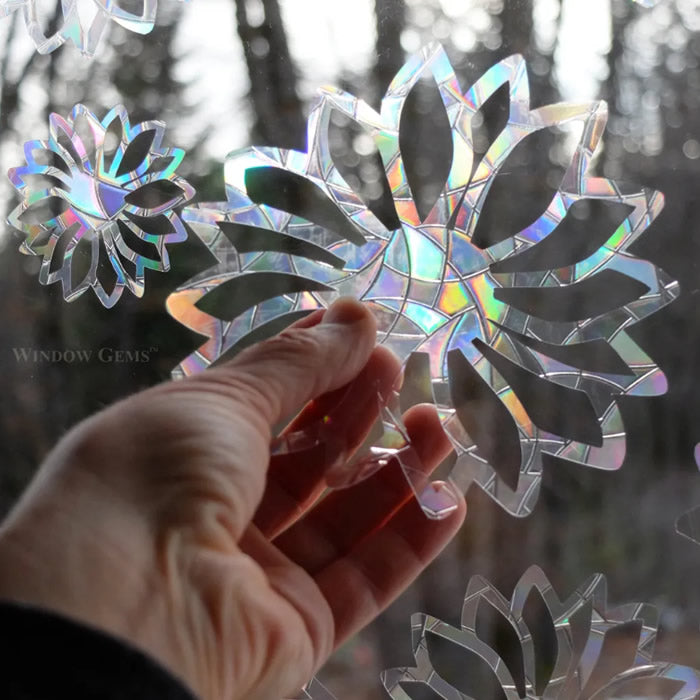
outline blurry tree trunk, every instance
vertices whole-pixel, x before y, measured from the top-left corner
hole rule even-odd
[[[13,49],[13,42],[17,24],[19,12],[17,10],[12,17],[12,23],[5,47],[3,57],[2,65],[0,68],[0,78],[2,82],[0,90],[0,135],[6,135],[18,106],[19,100],[19,89],[20,81],[10,81],[8,76],[9,60],[10,53]],[[26,65],[26,69],[23,73],[28,73],[31,66],[31,59]]]
[[[517,53],[527,56],[531,47],[533,24],[533,5],[532,0],[521,0],[517,2],[505,2],[500,17],[502,25],[501,38],[501,49],[505,56]]]
[[[532,101],[533,107],[557,102],[560,97],[553,74],[555,52],[559,43],[559,32],[561,24],[562,6],[562,0],[557,0],[558,11],[556,20],[555,39],[551,47],[544,51],[538,46],[535,38],[536,28],[533,21],[532,31],[533,35],[530,51],[526,55],[530,62],[530,71],[529,71]]]
[[[620,64],[624,51],[624,29],[629,19],[630,6],[625,0],[611,0],[612,24],[612,34],[611,47],[607,57],[608,63],[608,76],[602,87],[602,97],[606,99],[612,111],[615,109],[619,94],[619,82]]]
[[[520,2],[504,3],[504,8],[500,16],[502,24],[501,38],[502,44],[499,52],[503,57],[517,53],[523,55],[527,62],[532,106],[538,106],[557,102],[558,94],[552,75],[553,59],[556,43],[544,50],[539,47],[536,38],[536,29],[533,11],[533,0],[524,0]],[[561,16],[561,0],[557,0],[559,18]],[[558,37],[558,25],[556,32]]]
[[[130,37],[130,41],[139,41],[138,60],[112,62],[109,66],[109,81],[116,89],[129,110],[131,121],[137,121],[162,118],[167,111],[176,111],[182,115],[188,108],[183,102],[182,90],[186,86],[176,78],[177,57],[174,45],[181,13],[179,8],[175,11],[170,8],[159,8],[158,22],[152,31],[143,38]],[[89,70],[93,67],[95,62],[91,62]],[[100,95],[96,93],[95,98],[99,99]]]
[[[13,12],[12,25],[6,43],[0,71],[0,78],[2,82],[0,89],[0,138],[7,135],[19,105],[19,94],[22,84],[33,68],[39,54],[35,51],[32,52],[15,80],[11,81],[7,77],[10,53],[13,49],[13,41],[20,14],[20,10]],[[46,36],[50,36],[57,31],[62,15],[62,7],[61,0],[56,0],[54,12],[47,26]]]
[[[53,441],[56,428],[61,422],[61,402],[45,401],[45,396],[62,396],[63,386],[50,380],[45,368],[19,361],[15,355],[18,347],[44,349],[52,339],[43,315],[60,318],[60,309],[50,301],[37,300],[41,293],[35,276],[26,272],[24,259],[17,251],[18,240],[15,236],[7,235],[1,269],[3,283],[0,287],[0,295],[5,301],[0,306],[0,325],[4,330],[5,352],[3,359],[9,364],[5,369],[3,387],[7,396],[13,396],[13,401],[4,402],[0,411],[0,425],[3,431],[3,448],[0,452],[0,463],[4,466],[0,480],[0,516],[4,515],[17,497]],[[17,121],[21,92],[25,81],[41,63],[42,57],[33,50],[16,74],[10,74],[11,58],[15,48],[15,39],[21,24],[21,15],[18,9],[9,20],[10,24],[0,63],[0,140],[20,139]],[[46,28],[47,34],[53,34],[58,28],[62,14],[61,1],[56,0],[53,13]],[[52,56],[50,63],[47,93],[50,95],[54,61]],[[34,300],[29,304],[22,303],[20,313],[17,300]],[[9,208],[10,201],[3,204]]]
[[[401,43],[401,35],[406,25],[405,4],[403,0],[375,0],[376,44],[376,62],[373,70],[375,97],[377,101],[382,97],[391,81],[404,63],[404,53]]]
[[[11,22],[2,56],[0,60],[0,123],[4,127],[6,127],[8,122],[5,116],[5,110],[10,107],[11,98],[8,93],[8,72],[11,52],[12,50],[18,22],[19,12],[14,12],[10,21]],[[14,94],[14,105],[16,106],[18,95]],[[0,133],[5,133],[5,128],[3,128]]]
[[[45,110],[47,124],[51,114],[55,111],[56,107],[54,99],[54,91],[53,87],[57,76],[57,65],[58,53],[55,51],[47,56],[48,63],[46,70],[45,84],[46,88],[47,100]]]
[[[297,148],[303,146],[305,135],[305,121],[300,100],[296,90],[297,78],[296,71],[292,61],[278,1],[274,0],[260,0],[264,11],[264,22],[254,27],[250,22],[245,0],[235,0],[238,31],[243,47],[250,80],[250,98],[254,112],[252,139],[262,144]]]

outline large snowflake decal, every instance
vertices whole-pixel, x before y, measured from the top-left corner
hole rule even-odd
[[[551,105],[531,110],[524,59],[513,55],[494,66],[466,92],[462,90],[443,48],[434,44],[409,60],[392,82],[378,112],[352,95],[332,88],[322,89],[309,117],[307,152],[253,147],[230,154],[225,163],[226,202],[200,204],[184,210],[183,217],[214,255],[216,264],[179,287],[167,300],[167,309],[178,321],[209,339],[174,370],[174,377],[195,373],[238,348],[345,294],[361,299],[376,313],[380,342],[391,348],[417,377],[438,409],[458,456],[450,479],[462,489],[476,482],[512,514],[527,515],[537,499],[544,453],[606,469],[618,469],[625,455],[625,431],[614,395],[654,396],[667,390],[663,373],[627,332],[630,326],[678,296],[678,284],[651,263],[637,257],[628,250],[660,212],[664,199],[659,192],[590,175],[591,162],[608,118],[605,103]],[[507,187],[514,169],[508,158],[538,132],[577,125],[581,133],[563,176],[541,213],[495,243],[487,243],[494,189]],[[419,213],[400,145],[400,127],[407,98],[420,80],[432,77],[436,83],[450,129],[452,157],[446,181],[430,211]],[[343,178],[331,152],[329,132],[333,112],[338,112],[371,135],[380,155],[396,215],[396,227],[386,226]],[[507,120],[482,157],[475,154],[473,133],[490,98],[506,90]],[[605,226],[585,217],[589,212],[605,212]],[[605,298],[591,301],[602,285]]]
[[[665,698],[676,700],[692,700],[700,691],[700,672],[688,667],[652,660],[657,630],[657,611],[651,605],[630,603],[611,609],[607,608],[605,578],[599,574],[593,576],[564,602],[560,600],[541,569],[532,566],[520,579],[509,601],[486,580],[477,576],[470,581],[462,610],[461,627],[457,628],[428,615],[417,614],[412,617],[412,634],[416,667],[392,669],[381,674],[384,686],[393,700],[409,700],[414,697],[426,697],[425,692],[413,696],[412,689],[432,690],[431,697],[458,700],[500,696],[507,700],[530,699],[562,699]]]
[[[168,271],[170,266],[166,244],[181,242],[187,238],[187,232],[176,210],[196,194],[189,183],[174,173],[185,155],[183,149],[163,147],[164,123],[152,121],[131,125],[125,108],[117,105],[101,121],[84,106],[78,103],[67,120],[54,113],[50,118],[50,139],[29,141],[24,146],[26,165],[9,170],[9,178],[23,199],[9,216],[8,222],[27,235],[19,250],[23,253],[42,257],[39,279],[43,285],[61,281],[65,300],[72,301],[91,287],[105,307],[111,307],[118,301],[125,287],[138,297],[144,295],[145,269]],[[116,147],[108,149],[110,135],[117,141]]]
[[[58,30],[48,35],[42,27],[41,13],[36,0],[0,0],[0,16],[7,15],[16,10],[21,10],[27,30],[39,53],[48,54],[71,40],[84,55],[93,56],[108,24],[114,22],[130,31],[147,35],[154,28],[158,0],[141,0],[140,12],[135,12],[125,8],[120,0],[61,0],[61,14]],[[128,3],[132,8],[134,3]]]

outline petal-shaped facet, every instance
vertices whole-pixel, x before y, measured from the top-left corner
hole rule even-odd
[[[628,697],[621,690],[628,684],[636,683],[635,697],[639,697],[645,684],[657,690],[663,684],[667,692],[663,696],[679,700],[692,700],[700,689],[700,671],[684,666],[652,660],[658,621],[657,610],[646,604],[628,604],[613,608],[608,607],[605,580],[601,574],[593,576],[562,602],[541,569],[532,566],[517,583],[510,599],[506,598],[486,580],[477,576],[470,581],[464,603],[460,629],[425,614],[414,614],[411,624],[415,667],[389,669],[382,674],[383,685],[393,700],[408,700],[407,687],[421,686],[434,692],[437,697],[460,699],[490,697],[485,675],[472,672],[478,668],[490,671],[492,682],[499,686],[508,700],[576,700],[586,698]],[[517,642],[519,649],[508,648],[507,661],[489,638],[481,638],[491,630],[476,623],[482,611],[498,616]],[[432,642],[437,637],[463,656],[463,666],[451,669],[450,680],[440,674],[441,665]],[[547,626],[554,632],[548,643],[540,632]],[[533,595],[539,598],[540,604],[534,605]]]

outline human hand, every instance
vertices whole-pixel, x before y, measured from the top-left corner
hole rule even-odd
[[[466,509],[462,499],[454,515],[438,522],[425,517],[396,466],[391,464],[354,487],[333,492],[317,501],[324,489],[324,472],[358,446],[377,416],[377,391],[386,395],[399,372],[398,360],[384,348],[375,347],[376,329],[372,315],[358,302],[339,300],[325,314],[318,311],[276,337],[245,350],[230,363],[185,380],[163,384],[119,402],[78,425],[53,449],[24,497],[0,529],[0,597],[48,608],[126,639],[160,661],[205,700],[279,700],[301,687],[340,643],[370,621],[403,590],[442,549],[462,523]],[[342,405],[354,408],[335,417],[349,451],[341,456],[319,446],[304,453],[270,456],[271,426],[300,411],[289,430],[298,431],[314,424],[346,392]],[[427,469],[433,469],[451,449],[432,407],[418,406],[405,414],[405,425]]]

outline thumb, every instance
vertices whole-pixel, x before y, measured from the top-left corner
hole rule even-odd
[[[366,306],[351,298],[341,298],[330,306],[318,324],[308,327],[301,324],[290,327],[279,334],[243,351],[231,362],[200,375],[200,379],[218,384],[220,391],[230,387],[239,399],[243,399],[252,403],[261,418],[269,427],[297,413],[311,400],[327,392],[341,387],[353,380],[366,364],[376,343],[376,321]]]

